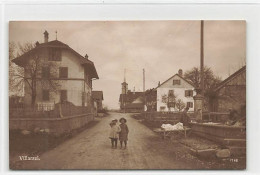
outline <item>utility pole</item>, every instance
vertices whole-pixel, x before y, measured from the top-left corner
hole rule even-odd
[[[146,112],[145,110],[146,106],[146,102],[145,91],[145,69],[143,69],[143,97],[144,107],[143,105],[144,109],[144,113],[145,111]],[[145,118],[146,117],[146,113],[145,114]]]
[[[194,101],[194,112],[197,120],[202,120],[203,118],[203,114],[204,98],[204,46],[204,22],[205,21],[201,20],[200,31],[200,87],[197,87],[197,92],[195,96],[193,97]]]
[[[126,69],[124,69],[124,81],[126,84],[126,77],[125,79]],[[125,104],[125,99],[123,102],[124,109],[124,113],[126,113]],[[127,93],[126,90],[126,85],[125,87],[125,94],[123,96],[125,95],[125,97]]]
[[[201,36],[200,47],[201,45],[200,50],[200,56],[201,54],[200,64],[201,78],[201,82],[200,87],[201,85],[200,89],[201,87],[201,95],[205,96],[204,95],[204,22],[205,21],[201,20]]]
[[[143,92],[145,92],[145,69],[143,69]]]

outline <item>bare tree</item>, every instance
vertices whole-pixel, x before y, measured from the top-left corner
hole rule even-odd
[[[57,64],[54,62],[47,61],[44,59],[40,57],[40,52],[34,49],[35,45],[34,45],[30,43],[27,43],[23,45],[18,45],[17,57],[18,57],[30,51],[30,53],[23,61],[23,66],[21,67],[16,66],[14,67],[12,62],[9,67],[13,66],[12,68],[9,68],[10,79],[12,79],[8,82],[10,83],[12,88],[15,89],[24,89],[27,84],[29,91],[30,96],[31,94],[31,106],[34,107],[35,105],[37,93],[37,89],[41,86],[41,88],[45,88],[55,92],[59,89],[60,85],[56,76],[57,74]],[[14,53],[14,48],[15,48],[11,42],[11,46],[9,49],[9,53]],[[13,59],[13,55],[9,55],[9,60],[12,61]]]
[[[18,51],[16,51],[20,49],[18,47],[14,42],[10,42],[9,45],[9,95],[14,95],[21,96],[23,95],[23,91],[24,85],[18,78],[17,80],[17,75],[23,75],[24,73],[23,68],[19,66],[12,62],[12,61],[15,57],[19,56]],[[30,43],[26,44],[29,45],[29,44]]]
[[[217,84],[221,82],[221,78],[215,75],[211,69],[211,68],[205,66],[204,69],[204,87],[205,91],[207,91],[215,87],[216,87]],[[196,88],[200,87],[200,83],[201,79],[200,74],[200,69],[197,67],[195,67],[190,70],[186,72],[185,71],[184,78],[192,82]]]
[[[207,109],[209,105],[210,98],[214,98],[217,95],[214,90],[221,81],[221,78],[215,75],[214,74],[210,67],[204,67],[204,95],[205,99],[204,108]],[[190,70],[186,72],[185,71],[184,78],[186,79],[194,84],[195,88],[199,88],[200,86],[201,77],[200,76],[200,69],[196,67],[195,67]]]

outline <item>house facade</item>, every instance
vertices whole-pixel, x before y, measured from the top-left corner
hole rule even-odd
[[[215,90],[215,91],[217,95],[212,100],[211,106],[212,110],[212,111],[219,112],[228,112],[232,109],[237,111],[243,115],[245,115],[246,105],[246,66],[244,66],[219,84]]]
[[[55,103],[59,103],[65,101],[71,102],[76,106],[91,106],[92,81],[99,78],[93,62],[89,60],[87,55],[84,57],[82,56],[67,45],[58,40],[48,41],[48,32],[45,30],[44,37],[44,43],[36,43],[36,45],[33,49],[14,59],[13,62],[19,66],[24,67],[24,77],[25,81],[24,88],[24,102],[25,106],[31,106],[34,100],[36,106],[54,106]],[[32,98],[32,86],[35,90],[35,99]]]
[[[185,107],[189,107],[189,112],[194,111],[194,101],[193,96],[195,96],[196,95],[195,88],[190,82],[183,78],[182,74],[182,70],[180,69],[178,73],[174,75],[164,82],[159,85],[156,89],[157,93],[157,111],[180,111]]]

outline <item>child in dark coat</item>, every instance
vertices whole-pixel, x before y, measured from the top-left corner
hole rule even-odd
[[[119,125],[121,130],[119,134],[119,139],[121,148],[120,146],[121,150],[124,142],[124,147],[125,145],[124,149],[126,149],[128,137],[129,129],[128,131],[128,126],[126,125],[126,121],[127,122],[125,118],[122,118],[118,121],[122,124]]]

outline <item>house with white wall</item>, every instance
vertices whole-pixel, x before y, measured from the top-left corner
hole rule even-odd
[[[157,111],[166,111],[164,112],[171,111],[179,111],[183,109],[185,107],[189,107],[189,112],[194,111],[194,101],[193,96],[197,95],[196,94],[194,85],[190,82],[185,79],[182,74],[182,70],[180,69],[177,74],[174,75],[167,80],[157,86],[159,87],[156,88],[157,94]]]
[[[67,101],[72,103],[76,106],[86,106],[91,105],[92,81],[99,78],[93,62],[89,60],[87,55],[84,57],[71,48],[66,44],[58,40],[48,41],[48,32],[44,31],[44,43],[37,42],[35,47],[22,55],[13,60],[14,63],[24,68],[24,106],[31,106],[34,100],[36,106],[52,106],[56,103]],[[35,99],[32,98],[32,86],[36,87]],[[37,70],[33,67],[38,67]],[[32,74],[33,70],[36,72]],[[49,83],[43,83],[44,81]],[[54,88],[54,83],[56,87]]]

